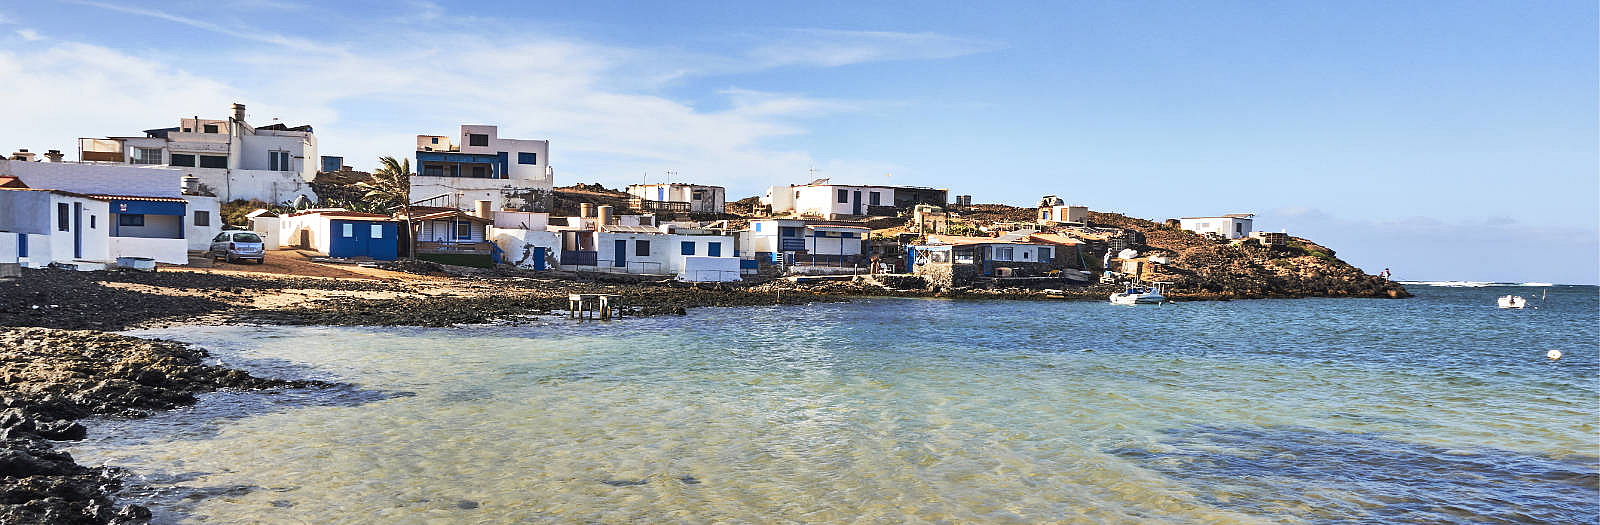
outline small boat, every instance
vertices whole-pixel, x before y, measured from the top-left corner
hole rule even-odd
[[[1130,285],[1125,292],[1110,294],[1109,299],[1112,304],[1124,305],[1147,304],[1158,304],[1165,301],[1165,297],[1161,294],[1159,285],[1141,286]]]
[[[1523,309],[1526,305],[1526,299],[1520,296],[1510,295],[1506,295],[1498,298],[1497,303],[1499,308],[1504,309]]]

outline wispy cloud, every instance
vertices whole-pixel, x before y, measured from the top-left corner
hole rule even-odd
[[[269,33],[237,30],[214,23],[169,13],[164,11],[119,5],[88,0],[67,0],[72,3],[125,13],[161,19],[216,33],[247,40],[271,44],[302,51],[326,51],[327,47],[305,39]]]
[[[881,31],[859,31],[824,29],[790,29],[763,38],[767,43],[749,50],[745,55],[755,66],[764,68],[794,66],[810,66],[835,67],[874,61],[939,59],[963,56],[998,50],[1005,46],[997,42],[924,32],[913,33]]]
[[[40,35],[37,31],[30,29],[19,29],[15,33],[27,41],[38,41],[43,39],[44,37]]]

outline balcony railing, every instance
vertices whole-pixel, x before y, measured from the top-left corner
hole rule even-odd
[[[629,207],[635,210],[654,212],[687,212],[691,211],[691,206],[690,202],[663,201],[647,200],[637,196],[629,198]]]

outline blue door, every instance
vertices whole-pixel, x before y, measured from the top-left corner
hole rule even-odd
[[[533,259],[534,269],[540,271],[546,270],[545,261],[545,249],[541,247],[536,247],[533,251]]]
[[[614,240],[614,257],[613,266],[618,267],[626,267],[626,250],[627,240]]]
[[[666,201],[665,188],[658,188],[658,201]]]
[[[82,258],[82,207],[81,203],[73,203],[73,242],[74,258]]]
[[[862,215],[861,198],[861,191],[857,190],[853,192],[853,196],[852,215]]]

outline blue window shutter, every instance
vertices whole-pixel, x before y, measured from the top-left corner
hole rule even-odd
[[[681,241],[681,255],[695,255],[695,247],[693,241]]]
[[[28,234],[22,233],[17,235],[18,243],[17,253],[19,257],[28,257]]]
[[[518,152],[518,164],[537,164],[537,153],[531,152]]]
[[[753,231],[757,232],[761,232],[762,230],[762,224],[760,223],[756,223],[755,222]]]
[[[721,256],[721,242],[708,242],[708,256],[719,257]]]

